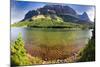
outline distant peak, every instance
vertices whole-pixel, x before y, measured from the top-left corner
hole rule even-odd
[[[80,19],[88,21],[90,21],[90,20],[87,13],[85,11],[81,16],[80,14]]]
[[[88,16],[86,12],[85,11],[82,15]]]

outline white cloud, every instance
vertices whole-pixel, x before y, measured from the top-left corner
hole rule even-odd
[[[95,13],[95,8],[92,8],[86,11],[91,21],[94,21]]]

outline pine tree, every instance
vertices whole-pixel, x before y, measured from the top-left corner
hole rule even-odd
[[[80,52],[80,56],[81,56],[79,60],[78,59],[79,62],[90,61],[95,61],[95,31],[93,29],[93,33],[92,31],[93,35],[92,38],[91,38],[86,46],[82,52]]]
[[[11,65],[13,66],[20,65],[24,65],[31,64],[29,61],[28,57],[27,56],[26,51],[24,47],[24,42],[21,36],[21,34],[20,32],[17,39],[11,46]]]

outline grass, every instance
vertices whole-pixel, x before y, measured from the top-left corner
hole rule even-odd
[[[27,27],[40,28],[81,28],[82,29],[89,28],[88,25],[84,24],[80,24],[69,22],[64,22],[60,17],[56,17],[56,19],[52,19],[49,15],[48,17],[42,18],[33,17],[33,19],[29,20],[27,20],[15,23],[10,26],[15,27]]]

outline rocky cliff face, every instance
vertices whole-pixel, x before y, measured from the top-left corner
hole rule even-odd
[[[68,6],[58,5],[47,5],[42,8],[38,9],[41,13],[45,13],[43,12],[48,13],[48,11],[52,10],[52,11],[58,15],[73,14],[74,15],[78,14],[74,11],[76,10],[74,10]]]
[[[28,20],[32,18],[33,16],[42,15],[55,15],[61,17],[64,21],[75,22],[81,22],[79,21],[84,22],[90,22],[90,20],[86,12],[85,11],[82,15],[78,15],[74,9],[68,6],[60,5],[45,5],[45,6],[36,10],[29,11],[25,16],[23,20],[24,22],[24,20]]]
[[[81,15],[79,15],[79,18],[82,20],[90,21],[90,20],[86,12],[85,12]]]
[[[33,11],[29,11],[25,16],[23,20],[23,21],[26,20],[27,20],[33,17],[34,16],[38,15],[40,13],[36,10],[31,10]]]

